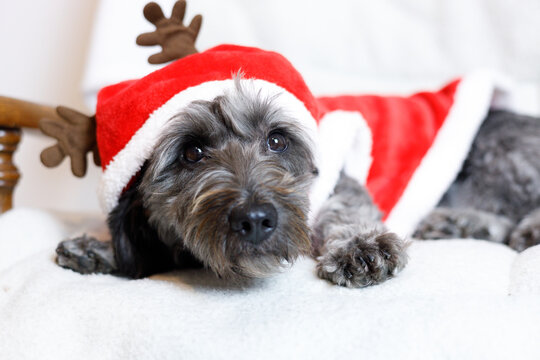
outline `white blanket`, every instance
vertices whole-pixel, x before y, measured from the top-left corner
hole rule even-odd
[[[410,248],[410,263],[398,277],[381,285],[362,289],[349,289],[335,286],[316,277],[313,259],[301,259],[292,268],[270,278],[239,284],[228,283],[203,270],[181,271],[139,280],[129,280],[107,275],[79,275],[54,264],[54,249],[58,241],[84,228],[103,237],[101,218],[66,218],[32,209],[17,209],[0,216],[0,359],[7,359],[264,359],[302,358],[309,359],[367,358],[372,359],[536,359],[540,358],[540,247],[534,247],[518,255],[507,247],[476,240],[459,240],[414,242]]]

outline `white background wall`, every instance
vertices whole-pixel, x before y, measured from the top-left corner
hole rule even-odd
[[[300,70],[315,93],[356,92],[368,91],[385,92],[402,92],[442,83],[450,78],[478,67],[487,66],[511,75],[521,83],[523,91],[519,97],[525,110],[531,113],[540,113],[540,0],[522,0],[515,2],[504,0],[332,0],[188,0],[187,19],[200,12],[205,17],[197,47],[202,50],[223,42],[257,46],[282,52]],[[138,33],[153,30],[142,16],[142,9],[147,0],[100,0],[78,0],[16,1],[0,0],[0,32],[2,43],[0,53],[0,94],[53,105],[62,104],[93,114],[93,109],[85,107],[81,93],[83,86],[89,103],[97,90],[108,83],[140,76],[156,68],[144,64],[146,59],[156,49],[136,48],[134,40]],[[54,142],[28,130],[15,159],[23,177],[15,194],[15,206],[33,206],[64,210],[93,211],[99,209],[96,194],[100,170],[92,165],[85,179],[76,179],[71,174],[66,160],[58,169],[45,169],[39,162],[39,151]],[[158,0],[168,16],[175,0]],[[90,36],[94,17],[100,25],[99,31]],[[86,60],[91,47],[91,56]]]
[[[88,111],[81,96],[80,85],[83,74],[94,15],[97,7],[97,0],[58,0],[36,1],[14,1],[0,0],[0,32],[2,40],[0,54],[0,95],[54,105],[62,104],[84,111]],[[15,206],[34,206],[48,208],[70,210],[98,210],[98,203],[95,196],[95,189],[99,175],[98,169],[93,167],[85,179],[77,179],[70,175],[69,165],[66,160],[59,168],[47,169],[39,162],[39,152],[54,142],[44,137],[37,131],[25,131],[15,158],[16,165],[23,175],[16,190],[14,200]]]

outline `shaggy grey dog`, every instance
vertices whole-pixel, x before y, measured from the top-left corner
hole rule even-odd
[[[458,177],[440,202],[439,206],[420,223],[414,235],[419,238],[428,239],[453,238],[479,238],[507,244],[519,251],[540,243],[540,119],[502,111],[491,111],[479,130],[470,152]]]
[[[380,214],[361,185],[344,175],[316,218],[312,233],[308,226],[309,190],[318,173],[314,160],[314,145],[303,128],[271,101],[237,83],[236,89],[211,101],[195,101],[170,121],[163,137],[131,187],[123,193],[116,208],[109,215],[108,222],[112,238],[109,244],[85,237],[64,241],[57,248],[57,263],[82,273],[103,272],[138,278],[177,268],[197,266],[206,266],[222,277],[259,277],[275,272],[301,255],[312,255],[318,258],[318,275],[340,285],[356,287],[379,283],[393,276],[407,264],[406,243],[385,228],[380,219]]]
[[[223,277],[259,277],[275,272],[301,255],[312,255],[318,260],[317,272],[320,277],[342,286],[361,287],[382,282],[398,273],[407,263],[407,242],[387,230],[381,220],[381,215],[363,186],[343,173],[332,194],[316,216],[311,230],[308,226],[309,190],[318,173],[314,163],[314,146],[302,127],[268,99],[237,84],[236,89],[211,101],[194,102],[172,119],[154,153],[141,170],[132,186],[122,194],[119,203],[108,218],[112,241],[107,244],[86,236],[62,242],[57,249],[59,264],[82,273],[103,272],[138,278],[177,268],[204,266]],[[507,243],[515,249],[522,250],[540,242],[540,120],[499,111],[490,113],[481,128],[461,172],[436,209],[418,227],[414,235],[419,238],[441,238],[472,237]]]

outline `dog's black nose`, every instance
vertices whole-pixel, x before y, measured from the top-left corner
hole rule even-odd
[[[231,213],[229,219],[231,230],[239,234],[242,239],[251,243],[258,244],[267,239],[274,231],[277,225],[277,212],[274,206],[270,204],[255,204],[253,205],[234,208]]]

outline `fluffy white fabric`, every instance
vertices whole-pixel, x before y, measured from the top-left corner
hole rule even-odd
[[[335,286],[315,277],[313,260],[301,259],[289,270],[270,278],[242,284],[229,284],[205,271],[182,271],[139,280],[128,280],[106,275],[84,276],[54,265],[54,248],[59,240],[83,228],[102,237],[101,219],[93,217],[66,218],[36,210],[17,209],[0,216],[0,353],[2,359],[206,359],[271,359],[294,358],[325,359],[359,357],[374,359],[480,359],[538,359],[540,355],[538,336],[540,332],[540,247],[532,248],[519,255],[507,247],[476,240],[459,240],[414,242],[410,248],[410,264],[398,277],[381,285],[363,289],[348,289]]]

